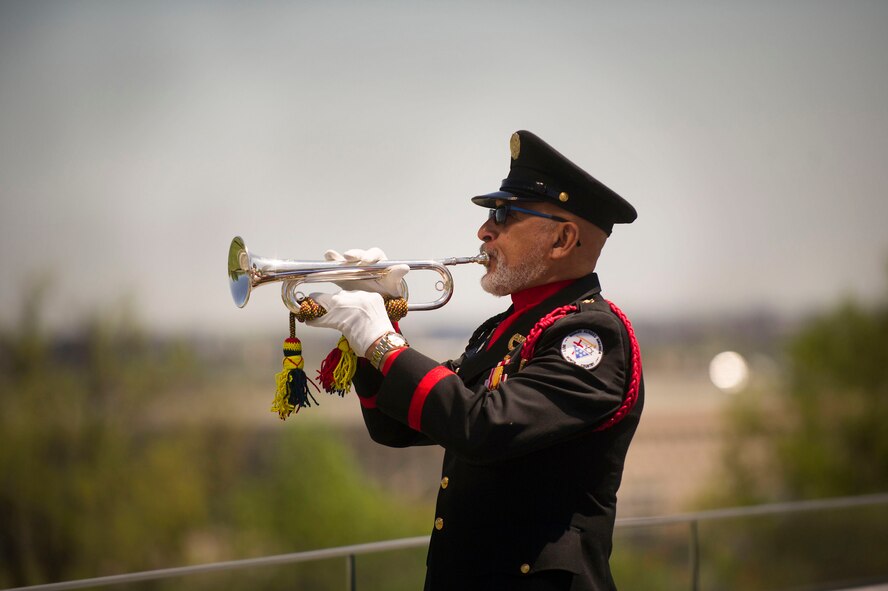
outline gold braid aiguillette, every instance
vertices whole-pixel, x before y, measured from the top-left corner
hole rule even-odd
[[[385,306],[389,319],[393,322],[397,322],[407,315],[408,309],[408,304],[405,298],[392,298],[385,300]]]
[[[294,316],[299,322],[303,322],[321,317],[328,312],[310,297],[306,297],[299,301],[300,309]],[[388,317],[393,322],[397,322],[407,315],[408,309],[408,304],[405,298],[390,298],[385,300],[385,306]]]
[[[318,318],[326,314],[326,310],[312,299],[310,298],[304,298],[299,302],[300,306],[299,310],[295,315],[296,319],[301,322]]]

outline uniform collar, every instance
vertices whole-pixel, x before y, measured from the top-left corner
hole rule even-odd
[[[479,341],[473,342],[473,349],[462,363],[460,375],[464,382],[468,383],[483,371],[488,370],[510,353],[509,338],[502,338],[504,334],[516,333],[526,336],[538,320],[559,306],[565,305],[584,297],[590,297],[600,292],[601,288],[596,274],[592,273],[578,279],[567,281],[566,286],[559,282],[529,289],[528,299],[531,303],[531,307],[516,314],[517,302],[523,300],[524,294],[517,292],[513,296],[518,296],[515,306],[511,307],[506,312],[491,319],[500,323],[495,330],[488,329],[476,331]]]
[[[576,281],[576,279],[568,279],[547,284],[528,288],[511,294],[514,313],[520,314],[543,301]]]
[[[577,279],[570,279],[528,288],[511,294],[513,304],[508,315],[492,333],[487,345],[488,349],[527,312],[574,283]]]

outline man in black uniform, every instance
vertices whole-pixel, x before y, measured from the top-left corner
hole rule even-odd
[[[603,298],[594,267],[614,224],[635,220],[635,208],[534,135],[521,130],[511,136],[511,168],[499,191],[472,199],[491,212],[477,234],[491,259],[481,285],[495,295],[511,295],[513,306],[478,327],[460,358],[440,364],[410,347],[387,318],[380,293],[356,291],[312,295],[329,313],[308,324],[340,329],[362,358],[355,380],[366,425],[374,441],[396,447],[437,443],[446,450],[427,563],[426,590],[598,590],[615,588],[609,567],[616,503],[625,457],[644,405],[641,361],[631,324],[617,307]]]

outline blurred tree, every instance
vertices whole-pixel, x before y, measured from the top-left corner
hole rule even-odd
[[[728,415],[728,433],[723,460],[724,476],[720,477],[715,496],[708,504],[728,505],[870,493],[888,490],[888,410],[888,303],[884,299],[869,308],[851,300],[805,323],[787,343],[785,385],[776,392],[749,391],[738,397]]]
[[[112,572],[126,566],[147,567],[164,565],[180,556],[185,529],[205,516],[201,494],[201,474],[189,469],[188,451],[162,437],[147,438],[139,416],[154,392],[173,376],[164,367],[181,367],[129,325],[90,320],[77,336],[64,342],[45,339],[39,324],[40,297],[29,297],[18,328],[0,333],[0,443],[0,585],[19,585]]]
[[[846,303],[833,312],[811,322],[789,345],[790,368],[788,394],[787,434],[778,441],[777,453],[783,472],[785,495],[801,498],[878,492],[888,489],[888,389],[888,307],[883,303],[870,311],[855,303]]]
[[[803,324],[786,344],[784,381],[769,392],[751,389],[739,395],[729,411],[721,475],[704,497],[703,505],[717,507],[876,493],[888,490],[888,347],[888,296],[870,306],[849,300]],[[724,589],[828,588],[832,584],[850,587],[855,581],[882,580],[888,575],[888,559],[883,549],[888,542],[888,508],[866,507],[856,510],[834,511],[816,515],[796,514],[715,523],[702,535],[711,537],[704,574]]]
[[[0,588],[292,551],[427,533],[427,510],[408,507],[367,482],[345,445],[324,429],[273,420],[260,429],[233,420],[185,419],[163,405],[174,397],[194,396],[196,405],[211,404],[220,384],[185,344],[150,339],[134,325],[127,309],[87,321],[74,336],[48,338],[40,326],[40,289],[28,297],[17,327],[0,329]],[[261,588],[263,581],[257,579],[240,587]],[[341,569],[328,577],[341,586]],[[279,584],[271,574],[267,584]],[[242,390],[243,383],[227,386]]]

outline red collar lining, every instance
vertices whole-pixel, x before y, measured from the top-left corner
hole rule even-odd
[[[577,280],[570,279],[532,287],[511,294],[511,298],[513,303],[513,312],[503,320],[495,330],[488,343],[486,348],[489,349],[518,318],[527,311],[563,289],[567,287]]]

